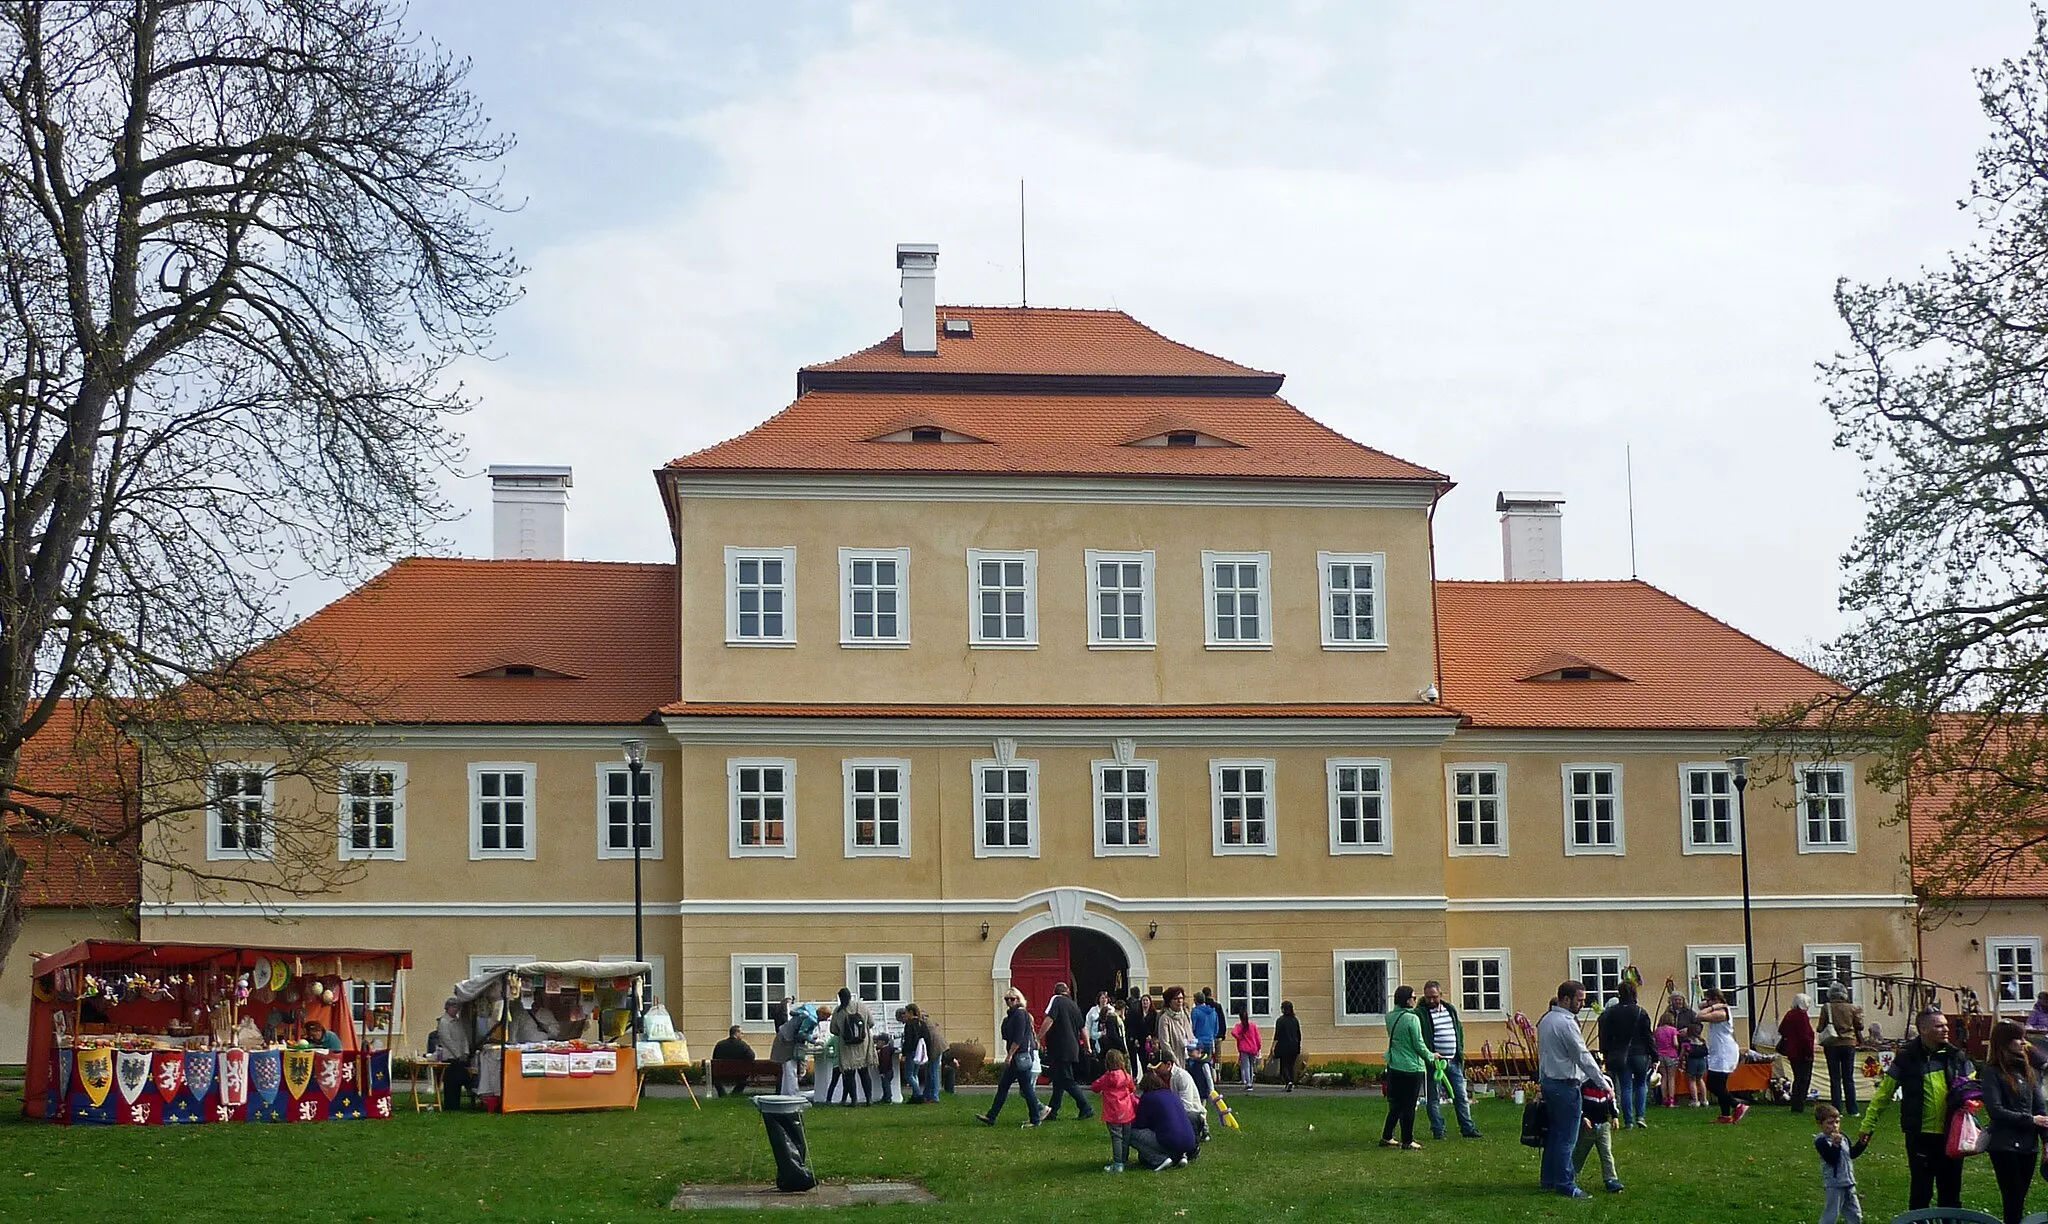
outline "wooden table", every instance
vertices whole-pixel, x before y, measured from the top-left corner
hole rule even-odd
[[[413,1104],[416,1112],[431,1111],[441,1111],[441,1085],[442,1075],[446,1065],[440,1061],[417,1059],[411,1063],[411,1088]],[[420,1090],[423,1078],[428,1087],[428,1099],[422,1102]]]

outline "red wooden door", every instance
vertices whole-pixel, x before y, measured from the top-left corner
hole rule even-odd
[[[1043,1015],[1055,984],[1063,981],[1071,983],[1069,939],[1065,929],[1056,929],[1035,934],[1016,949],[1011,961],[1011,985],[1024,995],[1034,1022]]]

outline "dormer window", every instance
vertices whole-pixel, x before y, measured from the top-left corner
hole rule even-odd
[[[867,437],[866,441],[878,443],[931,444],[987,444],[987,439],[963,432],[921,413],[886,424],[877,432]]]
[[[1170,413],[1148,418],[1121,439],[1120,445],[1140,447],[1177,448],[1236,448],[1242,444],[1203,427],[1201,423],[1179,413]]]
[[[509,678],[530,678],[536,676],[536,668],[530,665],[509,665],[502,669],[502,675]]]
[[[1630,678],[1619,672],[1578,656],[1555,651],[1539,660],[1521,680],[1528,682],[1627,682]]]
[[[1165,445],[1172,447],[1194,447],[1198,445],[1200,436],[1196,431],[1173,431],[1165,435]]]
[[[550,679],[575,679],[582,678],[573,673],[530,663],[504,663],[464,674],[462,678],[471,679],[535,678]]]
[[[944,439],[944,432],[941,428],[934,426],[928,427],[917,427],[910,430],[910,441],[916,443],[942,443]]]
[[[1565,668],[1558,671],[1558,680],[1592,680],[1595,675],[1594,669],[1588,668]]]

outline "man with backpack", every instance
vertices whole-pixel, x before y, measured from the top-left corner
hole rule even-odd
[[[857,998],[850,989],[842,987],[839,993],[840,1005],[830,1021],[830,1031],[840,1039],[839,1065],[847,1080],[847,1106],[853,1106],[852,1085],[857,1076],[860,1085],[863,1104],[872,1105],[874,1100],[872,1069],[875,1063],[872,1017],[863,1001]]]

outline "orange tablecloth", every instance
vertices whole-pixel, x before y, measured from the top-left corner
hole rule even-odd
[[[617,1070],[610,1074],[581,1077],[529,1077],[521,1075],[519,1051],[515,1048],[504,1051],[501,1109],[504,1113],[638,1108],[639,1078],[632,1048],[621,1048],[617,1053]]]
[[[1776,1064],[1744,1062],[1729,1077],[1729,1089],[1731,1093],[1755,1092],[1760,1093],[1767,1089]],[[1675,1085],[1674,1093],[1685,1094],[1690,1092],[1690,1081],[1682,1069],[1674,1074]]]

